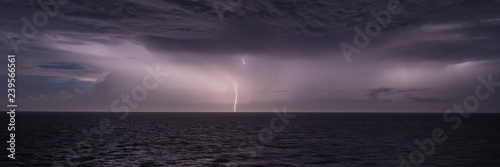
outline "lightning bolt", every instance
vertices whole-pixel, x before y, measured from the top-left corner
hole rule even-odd
[[[242,57],[242,61],[243,65],[246,65],[246,55]]]
[[[236,112],[236,110],[238,95],[237,84],[235,81],[235,85],[234,89],[235,95],[234,108],[234,112]]]
[[[236,112],[237,108],[235,107],[237,106],[238,94],[237,82],[235,81],[234,91],[235,93],[234,107],[234,111],[232,112]],[[246,56],[248,55],[243,55],[245,56],[241,56],[241,58],[243,65],[246,65]]]

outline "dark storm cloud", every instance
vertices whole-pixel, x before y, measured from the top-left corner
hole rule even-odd
[[[73,92],[73,90],[78,89],[85,89],[93,84],[93,82],[82,82],[75,79],[69,79],[65,77],[51,76],[22,76],[15,79],[19,80],[24,82],[18,82],[17,87],[19,91],[17,92],[20,98],[21,97],[35,96],[44,95],[49,96],[53,95],[58,92],[63,91]],[[36,86],[32,85],[36,82]]]
[[[410,93],[406,94],[405,93],[403,97],[410,100],[417,102],[426,102],[431,103],[442,102],[445,100],[439,99],[441,98],[429,97],[422,97],[414,95],[413,95]]]
[[[421,92],[429,89],[419,88],[409,88],[411,89],[397,90],[397,92],[409,93],[414,92]]]
[[[383,88],[371,89],[367,94],[368,98],[371,99],[383,102],[392,102],[395,100],[399,100],[399,99],[388,99],[388,96],[395,95],[396,98],[400,95],[405,99],[415,102],[425,103],[423,102],[431,103],[442,102],[445,100],[435,97],[422,97],[411,93],[424,93],[428,90],[431,90],[429,89],[419,88],[401,89],[382,87]]]
[[[268,55],[267,57],[277,58],[318,57],[331,56],[330,52],[332,52],[331,44],[338,41],[330,40],[336,38],[299,38],[266,37],[242,37],[213,39],[174,39],[151,36],[141,38],[147,48],[155,51],[177,53],[205,54],[213,56],[231,56],[237,54]]]
[[[395,48],[391,48],[392,54],[403,55],[407,56],[402,59],[411,60],[428,60],[457,63],[458,62],[471,61],[486,60],[499,59],[500,47],[494,47],[500,45],[500,40],[499,42],[500,35],[499,26],[483,25],[477,25],[477,22],[471,22],[458,25],[455,27],[451,26],[446,29],[437,30],[426,35],[431,38],[436,36],[449,35],[440,39],[416,40],[403,46],[399,46]],[[425,35],[425,32],[417,31],[415,33],[405,37],[409,38],[414,37],[421,35]]]
[[[378,100],[379,96],[382,94],[386,93],[390,93],[394,91],[396,89],[392,88],[382,87],[384,88],[379,88],[370,90],[368,94],[366,95],[370,98],[376,100]]]
[[[289,56],[313,57],[318,56],[333,55],[340,50],[336,46],[342,41],[351,41],[355,34],[352,28],[358,26],[363,28],[366,23],[374,20],[369,11],[385,10],[388,2],[384,0],[370,1],[280,1],[276,0],[268,1],[243,1],[240,8],[224,13],[225,21],[221,23],[214,7],[214,1],[195,0],[177,1],[140,1],[136,0],[120,1],[97,1],[93,2],[74,0],[65,6],[61,6],[61,13],[48,28],[57,33],[68,35],[73,35],[78,38],[85,38],[86,34],[95,36],[102,35],[120,37],[138,37],[149,49],[174,52],[178,51],[198,53],[206,53],[212,55],[223,55],[239,53],[267,53],[272,56],[285,55],[276,53],[285,53]],[[415,41],[407,46],[396,48],[391,58],[400,59],[407,57],[414,59],[429,59],[433,60],[450,59],[471,59],[478,60],[495,58],[497,39],[499,35],[498,27],[479,23],[481,19],[496,16],[499,6],[498,2],[493,0],[480,2],[466,0],[462,1],[441,1],[437,2],[417,1],[400,1],[404,10],[401,14],[393,15],[389,26],[383,30],[381,34],[387,34],[401,30],[410,30],[430,23],[434,24],[441,23],[449,24],[456,23],[469,24],[458,29],[451,29],[445,33],[463,33],[463,39],[438,41]],[[382,38],[373,39],[372,45],[377,46],[395,40],[391,38]],[[18,7],[20,2],[12,2],[5,4],[11,7]]]
[[[77,70],[84,69],[84,67],[80,66],[82,65],[71,63],[54,62],[43,65],[39,65],[39,67],[44,68],[62,69],[73,70]]]
[[[339,51],[336,45],[342,41],[350,41],[355,34],[352,28],[356,26],[363,27],[368,22],[374,20],[369,11],[385,10],[386,1],[335,2],[331,1],[295,1],[291,2],[275,1],[245,1],[243,6],[236,12],[227,12],[228,19],[224,22],[195,22],[196,27],[184,26],[177,29],[170,26],[169,30],[141,38],[150,49],[175,52],[214,53],[210,55],[228,55],[242,52],[276,56],[283,55],[287,57],[300,56],[304,58],[331,55]],[[497,59],[498,55],[498,38],[500,33],[498,26],[481,24],[479,23],[482,18],[498,16],[499,3],[495,1],[476,2],[468,1],[457,2],[453,1],[427,2],[423,1],[411,2],[401,1],[404,11],[398,15],[392,15],[392,20],[387,28],[383,30],[380,38],[374,39],[370,46],[383,46],[398,40],[418,36],[452,35],[456,34],[459,37],[434,40],[416,40],[391,50],[390,59],[414,60],[465,61]],[[457,24],[461,26],[427,31],[419,28],[437,24]],[[410,32],[399,36],[388,37],[391,33],[397,34],[403,30]],[[179,37],[178,34],[195,34],[202,33],[197,37],[190,36]],[[213,12],[202,16],[211,19]],[[179,33],[191,30],[196,33]],[[177,35],[168,35],[174,31]],[[475,10],[482,10],[480,14]],[[222,35],[220,29],[224,30]]]

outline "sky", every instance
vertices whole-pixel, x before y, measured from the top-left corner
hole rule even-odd
[[[234,112],[235,97],[237,92],[237,112],[271,112],[272,108],[287,106],[288,111],[307,112],[443,112],[455,103],[462,103],[467,96],[474,95],[480,76],[487,78],[491,74],[494,81],[500,81],[500,0],[444,0],[440,1],[406,0],[363,0],[359,1],[343,0],[254,0],[129,0],[85,1],[81,0],[57,1],[56,5],[39,4],[33,0],[0,0],[0,34],[3,38],[0,47],[2,55],[16,54],[16,98],[19,110],[32,111],[111,111],[122,106],[134,111],[193,112]],[[479,112],[499,112],[500,91],[496,91],[487,99],[480,102]],[[154,88],[144,90],[144,79],[150,84],[158,83]],[[151,71],[161,72],[160,80],[152,75]],[[1,69],[1,76],[7,78],[7,69]],[[127,104],[123,97],[133,99]],[[3,57],[1,63],[8,64]]]

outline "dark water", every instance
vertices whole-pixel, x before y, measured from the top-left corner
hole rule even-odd
[[[260,131],[270,127],[270,121],[276,116],[272,113],[132,113],[122,121],[118,119],[119,113],[17,113],[16,118],[16,160],[7,159],[6,143],[8,139],[6,128],[2,128],[3,156],[0,166],[50,166],[58,164],[68,166],[108,166],[136,167],[141,166],[313,166],[398,166],[400,162],[398,156],[402,155],[406,160],[411,152],[419,148],[412,142],[416,139],[430,138],[434,128],[442,128],[448,137],[446,142],[435,145],[435,150],[433,154],[424,158],[422,166],[500,166],[500,114],[474,114],[468,119],[464,120],[463,125],[455,131],[451,129],[452,123],[443,122],[442,114],[342,114],[296,113],[295,119],[289,119],[289,124],[281,131],[277,129],[266,131]],[[237,150],[242,142],[248,143],[243,150]],[[98,122],[105,118],[113,120],[109,127],[106,121]],[[1,124],[7,126],[7,118],[3,116]],[[258,133],[267,134],[260,137],[268,140],[259,140]],[[276,126],[282,125],[281,120],[276,119]],[[273,132],[273,139],[266,133],[260,132]]]

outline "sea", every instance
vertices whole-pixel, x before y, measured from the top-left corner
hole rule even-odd
[[[3,116],[1,120],[3,148],[0,166],[4,167],[17,166],[41,167],[46,166],[69,166],[94,167],[107,166],[130,167],[183,166],[274,166],[307,167],[323,166],[332,167],[382,167],[395,166],[464,167],[500,167],[500,114],[471,114],[469,118],[455,117],[460,119],[443,119],[443,113],[271,113],[177,112],[132,112],[127,115],[121,113],[99,112],[17,112],[15,119],[15,159],[8,158],[10,137],[6,127],[10,118]]]

